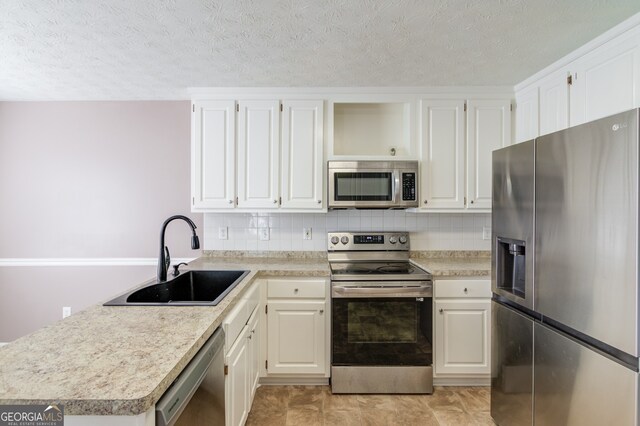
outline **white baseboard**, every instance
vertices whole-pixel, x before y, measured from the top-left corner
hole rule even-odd
[[[282,377],[263,377],[259,381],[260,385],[315,385],[313,386],[321,385],[329,385],[329,378],[323,377],[298,378]]]
[[[475,377],[477,378],[469,377],[434,377],[433,382],[434,386],[491,386],[491,377]]]

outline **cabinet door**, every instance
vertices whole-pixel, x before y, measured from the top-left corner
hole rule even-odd
[[[249,380],[249,346],[247,343],[250,331],[248,326],[245,326],[226,356],[225,363],[228,369],[228,373],[225,380],[225,400],[226,424],[234,426],[240,425],[244,425],[247,418],[250,407],[248,396],[250,395]]]
[[[238,208],[259,208],[264,209],[279,208],[279,191],[278,185],[279,177],[279,142],[280,138],[279,117],[279,101],[263,100],[256,100],[252,101],[239,101],[238,130]]]
[[[192,141],[192,209],[196,211],[207,209],[219,209],[234,208],[235,186],[235,101],[197,101],[193,102]]]
[[[490,300],[462,300],[448,299],[444,301],[435,300],[435,373],[439,375],[444,374],[490,374],[490,344],[491,340],[490,331],[490,312],[491,304]]]
[[[516,135],[515,142],[518,143],[533,139],[538,136],[539,120],[539,116],[538,87],[536,86],[525,91],[516,93],[515,98],[516,98],[515,129]]]
[[[575,63],[575,70],[570,91],[570,122],[571,126],[580,124],[640,106],[640,46],[636,37],[616,43],[609,43],[587,54]]]
[[[421,194],[421,207],[427,209],[439,209],[464,208],[464,100],[421,100]]]
[[[540,84],[539,91],[539,117],[540,121],[539,128],[539,134],[542,135],[565,129],[569,126],[569,86],[567,82],[568,72],[564,69],[551,75]]]
[[[490,209],[492,200],[492,151],[509,145],[511,140],[511,109],[509,100],[469,100],[468,104],[467,121],[467,209]]]
[[[327,346],[325,332],[326,305],[324,301],[296,301],[289,302],[268,302],[268,329],[267,333],[269,337],[267,344],[268,374],[292,373],[305,374],[318,374],[325,373],[328,361],[325,354]]]
[[[323,189],[323,100],[318,100],[283,101],[282,124],[282,159],[281,163],[282,171],[282,207],[293,209],[323,209]]]
[[[249,374],[249,387],[248,404],[250,408],[257,389],[259,380],[260,364],[260,344],[261,336],[259,324],[260,313],[261,311],[258,306],[253,313],[248,323],[249,335],[249,369],[248,367]]]

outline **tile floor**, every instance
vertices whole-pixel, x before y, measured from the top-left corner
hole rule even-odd
[[[246,425],[277,426],[351,425],[436,426],[463,425],[494,426],[489,412],[490,406],[490,389],[486,387],[436,387],[433,395],[333,395],[328,386],[261,386],[257,391]]]

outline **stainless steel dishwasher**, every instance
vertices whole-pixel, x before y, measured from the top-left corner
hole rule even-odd
[[[225,394],[224,371],[224,331],[219,327],[156,404],[156,425],[160,426],[171,425],[225,425]]]

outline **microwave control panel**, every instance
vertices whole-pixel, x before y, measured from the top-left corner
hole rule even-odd
[[[416,173],[402,173],[402,200],[409,200],[411,201],[416,200]]]

